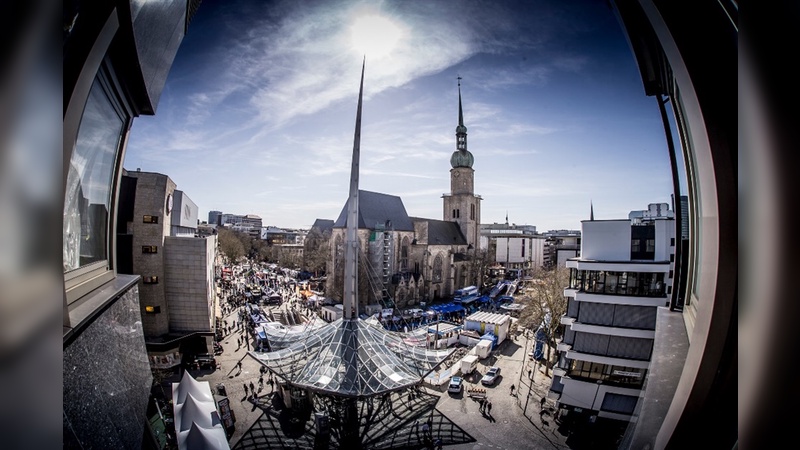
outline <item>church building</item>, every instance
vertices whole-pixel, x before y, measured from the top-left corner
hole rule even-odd
[[[455,290],[478,283],[480,269],[474,257],[479,246],[480,232],[480,196],[474,194],[474,158],[467,147],[467,129],[464,123],[459,77],[459,111],[456,132],[456,148],[451,157],[450,181],[451,192],[443,195],[443,220],[413,217],[409,216],[400,197],[376,192],[359,191],[358,237],[362,263],[358,273],[360,302],[364,305],[375,304],[402,309],[424,302],[450,297]],[[343,291],[343,264],[347,209],[346,204],[333,226],[330,241],[330,256],[327,266],[326,296],[339,301]]]

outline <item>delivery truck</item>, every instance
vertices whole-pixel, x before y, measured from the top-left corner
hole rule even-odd
[[[469,354],[461,359],[460,367],[460,371],[463,375],[467,375],[473,372],[477,367],[479,359],[478,355]]]

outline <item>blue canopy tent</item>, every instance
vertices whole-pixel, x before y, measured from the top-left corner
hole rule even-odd
[[[493,343],[492,344],[491,349],[494,350],[498,344],[498,340],[497,336],[492,333],[488,332],[481,336],[481,340],[488,340]]]
[[[535,334],[535,341],[536,341],[533,353],[533,360],[541,360],[544,356],[543,350],[543,346],[547,339],[547,336],[545,332],[543,327],[540,326],[537,330]]]

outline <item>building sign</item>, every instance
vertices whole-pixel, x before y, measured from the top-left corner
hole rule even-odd
[[[157,369],[165,369],[177,366],[181,363],[181,352],[174,352],[169,354],[157,355],[149,355],[150,363],[152,368]]]
[[[614,375],[624,376],[628,377],[641,378],[642,374],[642,373],[638,372],[634,372],[619,370],[613,370],[612,373]]]
[[[173,197],[175,214],[172,215],[171,221],[171,225],[192,228],[197,228],[199,212],[197,205],[182,191],[175,189]]]
[[[235,416],[233,411],[230,406],[230,402],[228,396],[220,399],[217,403],[220,413],[220,417],[225,429],[233,429],[235,422]]]

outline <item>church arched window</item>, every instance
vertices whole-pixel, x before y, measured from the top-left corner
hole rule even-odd
[[[433,268],[432,279],[433,277],[433,282],[442,282],[442,271],[443,261],[441,255],[437,255],[434,261]]]
[[[400,253],[400,269],[405,272],[408,268],[408,263],[409,243],[409,239],[406,235],[402,240],[401,244]]]
[[[470,220],[475,220],[475,204],[471,204],[470,207]]]
[[[337,235],[335,241],[335,258],[337,262],[341,260],[342,259],[344,255],[343,248],[343,240],[341,235]]]

